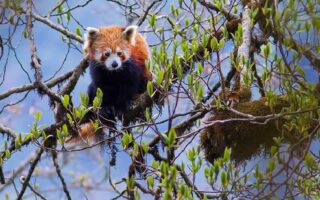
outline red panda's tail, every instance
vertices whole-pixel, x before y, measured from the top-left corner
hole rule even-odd
[[[77,144],[84,143],[89,144],[93,142],[95,138],[95,132],[94,128],[91,123],[88,123],[83,126],[82,125],[80,132],[79,130],[79,134],[72,136],[68,139],[66,141],[67,144]]]

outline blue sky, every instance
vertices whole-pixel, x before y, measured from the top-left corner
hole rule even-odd
[[[63,62],[68,48],[66,44],[62,42],[60,33],[54,30],[50,29],[45,25],[36,21],[33,28],[38,54],[41,60],[44,81],[53,75]],[[1,114],[0,121],[8,126],[13,128],[16,132],[27,133],[31,125],[34,121],[33,113],[40,110],[43,114],[39,124],[48,125],[54,122],[54,117],[49,106],[48,97],[39,97],[35,91],[31,91],[26,100],[17,107],[17,110],[6,110]],[[85,152],[69,153],[62,155],[73,160],[63,167],[63,172],[66,176],[68,181],[79,180],[75,177],[85,176],[88,181],[88,184],[97,180],[101,180],[105,172],[105,167],[108,162],[108,154],[102,151],[98,147]],[[77,20],[85,27],[96,27],[116,24],[119,25],[126,25],[125,17],[121,15],[121,11],[115,4],[107,2],[103,0],[99,0],[91,3],[83,9],[77,9],[72,13]],[[21,69],[12,52],[11,53],[8,62],[4,84],[0,85],[0,93],[10,88],[29,83],[28,78]],[[18,27],[17,32],[13,40],[13,46],[16,47],[18,57],[24,67],[29,73],[33,81],[33,70],[29,67],[30,59],[29,42],[22,38],[23,27]],[[106,187],[101,190],[87,192],[81,189],[71,189],[72,195],[80,199],[85,199],[85,195],[90,199],[106,199],[116,194],[109,192],[110,187],[106,181],[102,186]],[[118,180],[126,176],[128,164],[131,161],[129,156],[123,152],[118,153],[117,165],[112,170],[113,179]],[[16,168],[28,155],[36,149],[35,145],[30,145],[13,155],[12,159],[5,163],[4,170],[9,171]],[[70,52],[59,74],[60,75],[73,69],[83,57],[82,53],[70,48]],[[85,92],[90,80],[89,74],[85,73],[81,78],[72,94],[75,105],[79,103],[78,97],[80,92]],[[35,180],[40,184],[40,189],[49,189],[60,185],[59,180],[54,176],[49,182],[47,177],[41,176]],[[55,5],[55,1],[36,1],[37,13],[45,14]],[[51,174],[47,166],[51,166],[51,160],[49,155],[44,155],[38,170]],[[304,67],[308,81],[315,83],[317,80],[317,74],[309,66],[306,61]],[[13,102],[22,97],[25,94],[18,94],[1,101],[0,106]],[[64,194],[53,192],[47,194],[49,198],[62,199]],[[0,199],[3,199],[6,192],[13,196],[14,188],[9,186],[4,192],[0,193]],[[182,101],[179,105],[179,112],[187,111],[190,105]],[[0,25],[0,31],[1,35],[6,35],[8,30],[7,25]],[[73,32],[78,26],[72,19],[68,29]],[[0,62],[0,73],[2,78],[5,61],[3,58]],[[201,173],[200,178],[196,180],[200,184],[205,181]],[[198,142],[197,138],[190,146],[196,146]],[[80,1],[70,1],[70,5],[77,3]],[[186,158],[182,156],[178,161],[179,163]],[[155,42],[150,40],[151,36],[146,38],[150,43]],[[158,128],[165,130],[166,124]],[[81,50],[81,45],[77,43],[77,47]],[[21,185],[16,181],[19,190]],[[161,116],[160,120],[167,116]],[[0,142],[1,144],[3,139],[1,136]],[[31,195],[29,199],[35,199]],[[50,19],[55,22],[55,18]],[[76,181],[75,185],[80,184]],[[150,198],[146,195],[145,199]]]

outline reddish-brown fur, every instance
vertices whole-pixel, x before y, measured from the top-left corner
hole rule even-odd
[[[126,50],[132,59],[133,58],[136,62],[136,63],[143,67],[145,77],[151,80],[151,75],[146,69],[145,65],[145,61],[149,59],[149,55],[148,46],[145,40],[141,35],[142,34],[137,33],[135,39],[135,44],[133,45],[129,43],[129,41],[123,38],[123,32],[125,29],[125,27],[119,26],[109,26],[107,27],[100,27],[99,30],[100,34],[94,40],[94,42],[91,42],[89,46],[86,50],[89,58],[93,58],[95,49],[99,49],[102,51],[106,48],[111,48],[112,53],[116,53],[116,49],[119,48]]]
[[[136,65],[143,69],[143,76],[149,80],[152,78],[151,73],[147,70],[145,65],[145,61],[149,59],[149,55],[148,46],[144,38],[138,33],[136,34],[135,38],[135,42],[136,43],[132,44],[127,40],[123,37],[123,32],[125,29],[125,27],[119,26],[110,26],[104,27],[99,28],[99,34],[95,36],[95,38],[90,40],[86,49],[84,49],[86,55],[89,59],[93,59],[96,50],[104,51],[106,48],[110,48],[113,53],[117,53],[117,48],[121,48],[122,50],[126,51],[129,56],[128,58],[124,54],[120,56],[123,61],[129,59],[133,59],[138,65]],[[86,140],[88,138],[92,138],[94,135],[94,131],[93,127],[90,123],[86,123],[81,129],[80,133],[80,137],[74,138],[70,142],[78,142],[82,140]],[[102,54],[102,60],[104,59]]]

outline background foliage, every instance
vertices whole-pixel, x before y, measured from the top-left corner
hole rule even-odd
[[[26,0],[5,0],[1,2],[0,27],[0,64],[1,68],[0,81],[0,131],[1,135],[0,158],[0,198],[5,199],[77,199],[85,197],[89,199],[208,199],[212,198],[225,199],[267,199],[271,198],[290,199],[320,199],[319,129],[320,65],[320,33],[320,0],[214,0],[142,1],[138,0],[74,1],[59,0],[50,2]],[[149,82],[146,93],[139,97],[123,119],[116,121],[112,133],[98,120],[90,121],[97,130],[105,128],[105,134],[92,141],[84,140],[81,146],[66,144],[67,139],[78,132],[86,113],[91,109],[98,111],[102,96],[107,94],[97,93],[93,107],[89,107],[86,90],[89,80],[87,70],[88,64],[81,51],[82,37],[86,26],[104,26],[112,24],[137,24],[149,43],[151,56],[148,66],[153,75],[153,81]]]

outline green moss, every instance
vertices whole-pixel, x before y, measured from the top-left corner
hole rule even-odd
[[[281,127],[282,121],[271,121],[266,124],[254,124],[247,121],[232,121],[230,122],[216,124],[207,128],[201,135],[200,139],[202,147],[204,148],[206,157],[208,161],[212,161],[223,154],[225,147],[230,147],[233,149],[232,158],[236,161],[241,161],[249,158],[259,152],[263,148],[270,147],[273,143],[273,137],[278,136],[282,133],[277,129],[279,123]],[[267,100],[264,98],[255,101],[239,103],[234,106],[234,109],[244,113],[256,116],[262,116],[280,112],[282,108],[289,106],[288,102],[282,97],[278,97],[276,105],[274,106],[273,113],[268,105]],[[228,111],[216,111],[215,113],[208,121],[241,118],[235,114]]]

